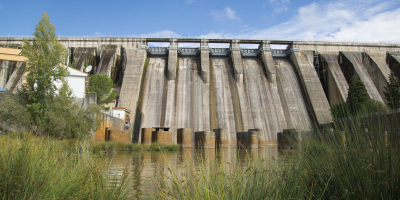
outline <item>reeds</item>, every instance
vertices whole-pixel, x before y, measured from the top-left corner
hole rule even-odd
[[[153,197],[163,199],[400,199],[400,163],[398,134],[399,128],[396,115],[389,117],[385,114],[366,117],[357,117],[341,121],[337,121],[324,131],[316,129],[312,137],[308,140],[298,141],[297,148],[293,153],[279,156],[279,162],[273,159],[249,161],[244,166],[237,163],[231,163],[226,160],[211,162],[198,166],[189,163],[186,168],[178,173],[170,167],[170,173],[158,173],[156,181],[159,191]]]
[[[120,180],[118,185],[112,184],[108,171],[108,165],[100,154],[93,153],[90,149],[88,143],[82,142],[79,145],[72,148],[68,147],[67,142],[46,138],[35,137],[28,133],[18,135],[4,136],[0,136],[0,198],[5,199],[124,199],[131,198],[128,186],[131,179],[129,174],[126,170],[121,177],[116,177]]]

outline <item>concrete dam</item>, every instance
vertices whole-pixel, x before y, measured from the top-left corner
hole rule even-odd
[[[277,144],[277,134],[287,129],[298,129],[301,138],[306,138],[315,129],[332,122],[330,107],[346,100],[349,80],[353,76],[359,77],[366,86],[369,97],[378,101],[386,102],[383,92],[391,70],[399,77],[400,73],[400,45],[396,44],[307,42],[252,40],[206,39],[181,38],[177,39],[159,38],[62,38],[58,40],[70,50],[70,63],[75,63],[76,68],[82,71],[85,63],[93,66],[92,74],[106,74],[115,81],[118,94],[118,106],[132,111],[131,120],[134,141],[140,142],[142,128],[163,127],[170,127],[174,143],[177,143],[177,129],[190,128],[192,132],[227,129],[228,146],[236,146],[238,134],[256,129],[261,132],[260,139],[271,145]],[[14,69],[25,67],[10,61],[1,61],[0,86],[13,91],[21,80],[21,72]],[[9,47],[22,45],[22,38],[0,38],[0,46]],[[170,47],[148,47],[150,42],[168,42]],[[210,43],[228,43],[230,48],[211,48]],[[180,47],[180,43],[198,43],[200,47]],[[257,44],[258,48],[241,48],[240,44]],[[287,49],[273,49],[270,45],[287,45]]]

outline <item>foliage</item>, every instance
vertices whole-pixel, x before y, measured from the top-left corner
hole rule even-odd
[[[32,121],[37,127],[41,127],[46,124],[47,124],[49,119],[47,113],[52,105],[55,97],[59,91],[54,82],[61,82],[65,86],[66,84],[64,80],[68,73],[67,69],[59,64],[64,62],[67,52],[65,47],[59,43],[54,32],[55,28],[54,25],[49,22],[49,17],[47,13],[43,13],[42,18],[36,26],[32,43],[24,39],[23,55],[28,58],[26,70],[27,75],[25,77],[26,81],[26,85],[23,85],[22,92],[23,98],[26,102],[26,107]],[[62,90],[66,92],[68,90]]]
[[[364,85],[361,80],[355,77],[351,77],[351,82],[349,86],[347,102],[343,102],[332,106],[331,111],[332,116],[337,119],[352,116],[359,114],[366,114],[370,113],[383,112],[389,110],[389,107],[381,102],[371,99],[369,99],[367,91]]]
[[[333,106],[332,105],[331,112],[332,116],[337,119],[339,118],[343,118],[347,117],[351,115],[348,111],[349,111],[348,106],[347,108],[348,104],[346,102],[342,102],[338,104],[337,104]]]
[[[129,186],[132,179],[128,171],[124,170],[121,177],[114,177],[107,171],[110,167],[104,158],[99,154],[92,153],[89,148],[87,143],[81,142],[79,146],[75,146],[68,150],[64,141],[54,140],[50,138],[40,137],[35,137],[28,133],[23,133],[20,135],[0,136],[0,198],[5,199],[128,199]],[[118,182],[118,184],[109,184],[114,182]]]
[[[91,75],[89,81],[89,87],[88,91],[91,92],[95,92],[97,95],[97,103],[100,104],[105,104],[109,103],[114,99],[115,99],[117,93],[116,90],[112,89],[113,85],[113,82],[111,78],[110,78],[106,75],[100,74],[96,74],[98,75]]]
[[[349,89],[348,92],[348,96],[346,101],[348,105],[349,110],[352,115],[357,114],[357,112],[360,108],[369,98],[366,88],[362,81],[358,78],[354,76],[350,79]]]
[[[383,103],[379,101],[373,99],[369,99],[363,104],[361,106],[359,110],[358,114],[364,114],[380,112],[384,112],[390,110],[390,107],[389,107]]]
[[[30,116],[26,107],[23,103],[23,99],[20,98],[20,96],[12,94],[13,93],[7,92],[3,94],[3,95],[0,102],[0,120],[4,123],[11,125],[29,125],[31,121]]]
[[[65,47],[58,42],[54,32],[54,25],[49,22],[49,17],[47,13],[43,13],[42,18],[35,28],[35,37],[31,44],[28,40],[24,40],[23,54],[28,58],[25,78],[27,83],[22,87],[22,91],[16,94],[7,93],[0,102],[0,116],[0,120],[9,124],[21,124],[40,136],[46,135],[61,138],[79,137],[89,135],[91,130],[93,130],[95,125],[95,114],[101,110],[96,106],[90,106],[85,109],[81,108],[75,103],[65,79],[68,73],[67,69],[59,64],[63,63],[67,53]],[[61,87],[56,85],[56,83],[61,83]]]
[[[385,88],[384,94],[387,101],[388,102],[387,105],[392,109],[400,108],[400,82],[395,76],[393,71],[392,70],[389,76],[389,82]]]
[[[76,69],[76,62],[74,57],[73,56],[72,68]]]

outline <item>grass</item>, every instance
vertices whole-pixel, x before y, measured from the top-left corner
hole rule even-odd
[[[106,151],[164,151],[177,151],[181,150],[179,145],[171,144],[162,144],[154,143],[150,145],[146,145],[133,143],[110,142],[109,142],[94,142],[89,144],[93,152]]]
[[[129,199],[133,197],[128,186],[131,180],[130,174],[126,169],[121,177],[117,177],[118,181],[118,185],[113,184],[112,177],[108,172],[109,167],[104,156],[92,152],[87,142],[81,142],[75,146],[70,146],[73,141],[63,141],[42,137],[35,137],[28,133],[13,134],[0,136],[0,198],[5,199]]]
[[[374,118],[354,118],[345,122],[337,122],[333,124],[333,132],[330,127],[323,131],[315,131],[312,139],[299,142],[298,149],[294,150],[292,155],[281,156],[278,160],[285,160],[284,164],[273,159],[248,162],[242,167],[238,162],[230,163],[225,161],[212,163],[206,163],[195,167],[195,163],[188,163],[186,169],[176,172],[169,168],[170,173],[158,173],[155,181],[159,192],[154,194],[154,198],[161,199],[400,199],[400,148],[398,138],[399,126],[396,118],[387,118],[386,114]]]

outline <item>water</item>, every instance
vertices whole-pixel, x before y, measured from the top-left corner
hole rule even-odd
[[[128,170],[133,173],[134,181],[133,179],[132,193],[136,192],[140,193],[139,198],[142,199],[146,199],[151,198],[152,193],[156,192],[157,186],[156,188],[157,181],[155,175],[158,173],[170,174],[170,169],[180,174],[187,171],[189,167],[194,166],[197,172],[206,163],[225,162],[229,164],[239,164],[244,168],[248,163],[258,159],[269,161],[278,162],[278,165],[284,162],[284,155],[291,151],[285,150],[286,151],[279,150],[275,145],[257,149],[240,149],[234,148],[212,149],[203,149],[185,148],[175,152],[109,152],[107,158],[110,164],[110,175],[118,178],[122,173],[125,167],[128,167]]]

